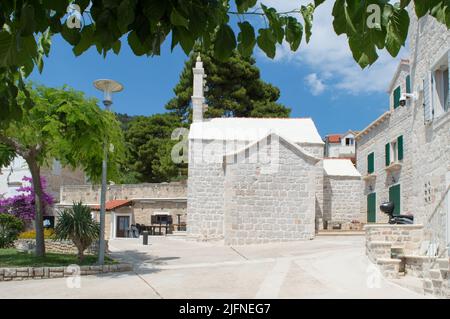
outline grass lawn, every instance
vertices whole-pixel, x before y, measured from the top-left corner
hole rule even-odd
[[[31,254],[20,252],[13,248],[9,248],[5,249],[0,249],[0,267],[41,267],[45,266],[50,267],[67,266],[71,264],[86,265],[92,265],[96,264],[97,260],[97,256],[86,255],[82,263],[79,262],[75,254],[68,254],[46,253],[46,257],[37,257]],[[105,256],[105,264],[112,264],[117,263],[109,258]]]

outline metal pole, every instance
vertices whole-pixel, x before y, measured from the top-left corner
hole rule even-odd
[[[101,187],[100,210],[100,232],[99,245],[98,264],[102,265],[104,264],[105,250],[105,216],[106,208],[107,174],[107,170],[108,148],[108,142],[105,140],[103,148],[104,151],[102,163],[102,177],[101,181],[102,183]],[[110,105],[105,104],[106,111],[110,111]]]

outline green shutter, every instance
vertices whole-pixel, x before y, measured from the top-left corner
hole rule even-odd
[[[398,158],[399,162],[401,160],[403,160],[403,137],[402,135],[397,138],[397,146]]]
[[[388,166],[390,165],[390,143],[387,143],[385,146],[385,165]]]
[[[411,93],[411,79],[409,74],[406,78],[406,93]]]
[[[372,193],[367,195],[367,222],[372,223],[376,222],[376,193]]]
[[[401,210],[400,201],[401,203],[400,184],[399,184],[389,188],[389,201],[393,202],[395,206],[394,209],[394,215],[400,215]]]
[[[367,173],[370,174],[374,172],[374,154],[373,152],[369,154],[367,158],[368,166],[368,168]]]
[[[400,106],[401,90],[400,86],[398,87],[394,90],[393,96],[394,102],[394,107],[393,105],[394,109],[395,109]]]

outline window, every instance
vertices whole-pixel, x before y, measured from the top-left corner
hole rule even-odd
[[[347,146],[351,146],[355,143],[354,142],[353,138],[346,138],[345,141],[345,145]]]
[[[395,109],[400,106],[401,90],[400,86],[399,86],[394,90],[393,95],[393,108]]]
[[[369,154],[367,158],[368,166],[367,166],[368,168],[367,173],[370,174],[374,172],[374,154],[373,152]]]
[[[411,93],[411,80],[410,75],[407,75],[406,78],[406,93]]]
[[[403,160],[404,155],[403,152],[403,136],[399,136],[396,140],[390,142],[385,145],[385,165],[388,166],[393,163]]]
[[[439,117],[448,111],[450,102],[449,97],[449,65],[450,56],[447,52],[435,63],[424,80],[424,118],[426,123],[432,121],[434,117]]]

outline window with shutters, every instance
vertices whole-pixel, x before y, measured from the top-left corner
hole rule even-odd
[[[367,165],[368,170],[367,168],[367,173],[370,174],[374,173],[374,154],[373,152],[369,154],[368,153],[367,162],[368,167]]]
[[[385,165],[388,166],[392,164],[403,160],[404,156],[404,150],[403,135],[399,136],[394,140],[390,142],[385,145]]]
[[[401,90],[400,86],[399,86],[394,90],[393,95],[393,108],[395,109],[400,106]]]
[[[448,111],[450,102],[449,97],[450,84],[449,77],[449,72],[450,56],[448,52],[440,58],[436,62],[431,69],[427,77],[424,81],[424,117],[426,122],[430,122],[435,118],[440,117]]]
[[[406,85],[406,93],[411,93],[411,78],[409,74],[408,76],[407,74],[405,83]]]

